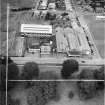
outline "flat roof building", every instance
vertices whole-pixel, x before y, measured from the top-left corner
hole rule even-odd
[[[30,24],[21,24],[21,31],[20,29],[21,33],[30,33],[43,34],[47,34],[52,35],[52,25],[44,25]]]

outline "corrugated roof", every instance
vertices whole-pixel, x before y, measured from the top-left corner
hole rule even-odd
[[[48,34],[52,34],[52,26],[50,25],[44,25],[30,24],[21,24],[21,32],[28,33],[37,33]]]

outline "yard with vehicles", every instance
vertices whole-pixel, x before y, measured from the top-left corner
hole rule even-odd
[[[9,36],[13,36],[14,35],[10,35],[12,31],[14,31],[16,32],[12,42],[11,41],[12,39],[9,40],[8,45],[10,42],[11,48],[9,48],[9,56],[16,56],[20,54],[16,54],[15,47],[13,47],[11,46],[13,45],[16,46],[16,41],[17,36],[21,37],[21,29],[20,31],[21,24],[35,24],[50,25],[50,23],[53,27],[53,32],[55,31],[55,27],[64,27],[62,28],[70,27],[73,32],[73,36],[68,35],[64,35],[68,32],[65,31],[64,33],[62,30],[61,34],[63,34],[65,38],[65,42],[69,43],[69,48],[65,48],[68,49],[67,54],[73,49],[74,50],[72,51],[77,50],[79,51],[84,50],[83,53],[85,52],[85,50],[90,52],[92,56],[94,55],[97,56],[97,52],[94,44],[90,37],[91,36],[87,36],[84,34],[87,34],[83,32],[84,30],[82,28],[84,26],[80,26],[82,23],[82,21],[78,19],[76,19],[80,17],[76,17],[76,13],[75,10],[69,10],[73,11],[66,14],[63,17],[63,13],[66,13],[66,10],[61,12],[61,10],[59,13],[59,9],[55,8],[55,12],[49,12],[49,10],[44,10],[40,11],[40,9],[37,15],[35,11],[33,8],[33,4],[32,7],[31,6],[29,7],[33,10],[23,11],[18,11],[16,12],[10,11],[9,18]],[[91,26],[95,26],[93,25],[89,25],[90,31],[93,32],[92,34],[94,34],[94,37],[99,35],[98,32],[100,33],[103,33],[103,28],[101,24],[100,22],[100,24],[102,28],[99,29],[99,31],[95,33],[96,30],[98,30]],[[104,41],[101,42],[101,44],[97,44],[100,41],[95,41],[100,53],[102,56],[103,58],[104,54],[103,53]],[[4,48],[5,50],[6,46],[6,36],[5,34],[1,39],[2,43],[4,43],[1,48],[3,49]],[[2,34],[4,33],[3,31],[6,30],[6,23],[5,25],[3,20],[2,25]],[[59,41],[59,39],[57,35],[55,35],[57,39],[56,38],[55,46]],[[45,13],[49,13],[49,17],[51,17],[47,20],[45,20],[45,18],[48,19],[44,16],[48,14]],[[71,42],[73,37],[76,40],[78,41],[75,43],[76,42]],[[65,3],[66,7],[68,7],[67,3],[70,2],[66,0]],[[77,44],[75,49],[75,47],[72,47],[77,43],[79,47],[77,49]],[[4,50],[4,51],[0,53],[6,55],[6,51]],[[12,8],[13,5],[15,5],[11,3],[10,7]],[[95,22],[95,20],[93,24],[97,24],[99,22]],[[85,19],[85,17],[89,19],[88,16],[84,16]],[[5,41],[2,41],[2,38],[5,40]],[[11,45],[11,43],[15,43],[14,44]],[[56,33],[52,33],[53,35]],[[103,38],[103,34],[101,34],[102,36]],[[18,6],[18,3],[16,3],[17,5]],[[70,45],[71,47],[71,49],[70,50]],[[21,7],[21,6],[19,7],[20,9]],[[93,23],[91,22],[90,22],[91,24]],[[71,40],[71,41],[69,40],[70,38]],[[59,46],[58,43],[57,46]],[[79,44],[80,44],[81,44],[80,47]],[[93,45],[93,47],[90,46]],[[37,4],[38,7],[38,2]],[[26,45],[25,48],[27,47]],[[56,51],[57,47],[55,50]],[[26,49],[25,50],[27,53]],[[41,1],[37,1],[39,2]],[[50,2],[52,2],[51,0]],[[33,14],[34,12],[34,16]],[[65,30],[67,29],[63,29]],[[81,29],[81,33],[80,31]],[[95,31],[93,31],[94,29]],[[88,37],[88,39],[86,38]],[[57,40],[58,38],[58,42]],[[87,40],[89,39],[89,41]],[[13,50],[14,48],[14,52]],[[35,1],[34,2],[35,4]],[[54,1],[53,2],[54,4]],[[35,8],[35,5],[34,6]],[[44,12],[45,11],[47,12]],[[58,13],[60,14],[57,14]],[[92,28],[92,31],[91,30]],[[102,32],[99,32],[100,31]],[[25,39],[26,41],[26,38]],[[93,55],[92,54],[93,52]]]

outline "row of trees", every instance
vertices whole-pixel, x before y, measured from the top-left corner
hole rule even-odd
[[[8,61],[9,62],[8,67],[8,80],[19,80],[17,79],[24,80],[39,79],[58,79],[56,74],[52,72],[48,72],[50,71],[40,73],[40,71],[37,63],[33,62],[28,62],[24,65],[22,69],[22,73],[20,74],[18,66],[9,58]],[[75,76],[73,75],[79,71],[79,64],[76,60],[72,59],[69,60],[67,60],[63,62],[61,72],[61,77],[64,79],[76,78],[77,79],[85,79],[89,80],[87,79],[100,80],[104,80],[104,66],[101,67],[101,68],[93,70],[85,68],[83,69],[81,73]],[[3,60],[2,58],[2,63],[0,67],[1,67],[1,71],[0,72],[2,76],[1,75],[3,82],[6,78],[6,67],[5,62],[6,64],[6,58],[4,58]]]
[[[57,100],[60,98],[57,92],[58,92],[58,84],[60,83],[55,80],[58,79],[59,79],[56,74],[55,74],[51,72],[46,72],[40,73],[39,67],[38,67],[37,63],[33,62],[28,62],[24,65],[22,69],[22,73],[19,72],[19,69],[15,63],[10,59],[8,66],[8,79],[11,80],[15,80],[20,79],[25,80],[40,79],[44,80],[46,79],[48,80],[53,79],[53,81],[45,81],[41,82],[39,81],[33,82],[35,81],[30,81],[22,82],[24,89],[28,89],[30,90],[27,98],[28,100],[28,104],[30,105],[34,105],[35,103],[39,105],[42,105],[41,102],[43,102],[43,104],[44,105],[50,100]],[[75,74],[79,72],[79,63],[74,59],[71,59],[64,61],[62,65],[61,74],[62,79],[76,79],[81,80],[76,82],[76,84],[78,89],[78,93],[81,100],[88,99],[92,98],[97,95],[99,91],[103,91],[104,89],[104,81],[94,81],[95,80],[104,80],[104,66],[96,70],[87,69],[83,69],[81,73],[77,75]],[[1,60],[0,69],[0,90],[1,90],[5,92],[6,88],[6,69],[5,64],[6,64],[4,59]],[[8,91],[10,91],[16,87],[16,86],[20,84],[20,82],[14,81],[8,81],[7,88]],[[71,92],[69,95],[69,97],[73,97],[73,93]],[[82,81],[83,80],[87,79],[86,80],[92,79],[93,81]]]

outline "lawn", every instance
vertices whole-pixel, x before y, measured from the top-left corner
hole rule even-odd
[[[104,105],[104,96],[103,98],[104,94],[103,93],[99,93],[101,94],[99,95],[87,100],[80,100],[78,94],[77,88],[76,86],[76,82],[71,82],[73,81],[69,82],[71,81],[66,82],[62,81],[58,86],[58,92],[60,96],[60,98],[56,101],[50,101],[45,105]],[[28,105],[27,100],[27,94],[29,89],[26,90],[21,88],[21,87],[22,86],[18,87],[14,90],[11,92],[10,93],[10,94],[12,98],[12,99],[19,100],[20,100],[21,104],[22,105]],[[73,93],[70,99],[68,96],[69,96],[68,93],[71,92]],[[34,105],[33,103],[32,105]],[[38,105],[40,105],[39,103]]]
[[[96,17],[93,15],[88,14],[84,15],[84,17],[86,21],[88,24],[90,31],[93,36],[95,40],[96,45],[102,58],[105,58],[105,53],[104,55],[105,51],[105,36],[104,29],[105,31],[104,21],[100,20],[96,20]]]

